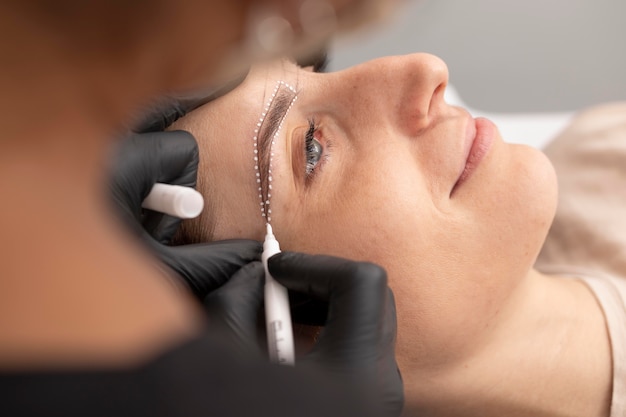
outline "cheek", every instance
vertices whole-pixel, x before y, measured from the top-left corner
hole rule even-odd
[[[491,236],[492,246],[501,245],[500,253],[508,259],[517,261],[522,269],[532,265],[542,245],[555,213],[557,198],[557,185],[555,172],[552,165],[543,153],[533,148],[522,145],[505,145],[499,168],[491,182],[484,190],[485,198],[476,203],[477,210],[485,213],[480,223],[483,228],[490,225],[495,232]]]
[[[453,222],[448,222],[446,229],[439,240],[454,265],[448,264],[449,270],[456,265],[460,289],[484,301],[485,305],[498,305],[498,299],[503,300],[526,275],[532,267],[541,248],[552,221],[556,209],[557,193],[556,177],[553,167],[544,154],[535,149],[526,146],[501,143],[498,150],[490,155],[489,167],[478,172],[463,198],[452,202],[451,210]]]
[[[292,249],[315,253],[322,253],[378,263],[387,269],[395,263],[395,251],[415,251],[414,242],[420,240],[420,235],[427,232],[420,229],[421,222],[416,222],[421,212],[426,220],[432,208],[432,199],[415,161],[405,154],[397,155],[392,154],[372,160],[359,160],[358,164],[350,165],[339,175],[334,175],[332,186],[320,187],[321,192],[313,194],[301,203],[298,209],[290,208],[289,223],[285,228],[281,244]]]
[[[303,205],[300,211],[292,213],[280,239],[284,249],[327,254],[378,263],[387,270],[398,308],[400,331],[400,347],[412,352],[421,344],[424,349],[440,350],[444,346],[461,346],[478,337],[532,265],[550,225],[556,205],[556,179],[551,165],[543,154],[531,148],[501,144],[486,169],[477,172],[464,196],[445,205],[431,195],[432,185],[407,157],[396,155],[392,164],[379,164],[372,168],[337,178],[337,191],[317,198]]]
[[[426,313],[437,312],[437,316],[430,315],[428,321],[444,326],[436,332],[445,335],[445,329],[454,330],[445,337],[458,337],[461,344],[481,333],[476,330],[496,317],[501,307],[511,296],[516,288],[526,277],[534,263],[548,231],[556,208],[557,187],[555,174],[551,164],[541,152],[528,147],[516,145],[504,145],[490,168],[478,173],[467,198],[451,207],[454,222],[447,221],[445,230],[433,242],[442,245],[439,253],[432,254],[433,269],[422,263],[423,274],[419,280],[424,284],[421,292],[426,295],[422,302],[431,304]],[[436,305],[432,303],[432,299],[439,297],[449,301]]]
[[[556,205],[556,182],[553,168],[543,153],[528,147],[501,144],[488,168],[478,172],[462,198],[443,204],[431,195],[432,187],[414,162],[405,156],[395,155],[387,161],[359,165],[367,168],[351,167],[351,175],[337,176],[334,192],[326,189],[323,196],[317,195],[301,203],[298,208],[283,209],[288,220],[281,227],[281,243],[285,249],[328,254],[379,263],[390,272],[390,279],[404,288],[407,274],[413,278],[428,275],[430,284],[438,278],[445,282],[490,280],[484,277],[505,277],[515,282],[532,266],[551,223]]]

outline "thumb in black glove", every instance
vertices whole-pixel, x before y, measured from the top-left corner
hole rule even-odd
[[[326,322],[312,350],[304,356],[296,358],[295,369],[302,371],[322,371],[340,387],[345,387],[347,396],[361,388],[365,401],[378,411],[371,415],[399,416],[404,403],[403,386],[395,358],[396,322],[395,305],[393,295],[387,284],[386,272],[378,266],[370,263],[355,262],[329,256],[316,256],[290,252],[283,252],[268,259],[268,266],[273,277],[291,291],[290,295],[298,294],[304,299],[313,299],[310,311],[305,311],[308,304],[300,304],[298,317],[304,317],[308,324],[326,317]],[[214,330],[225,330],[219,335],[242,354],[267,360],[267,353],[259,346],[259,336],[263,333],[258,326],[263,298],[263,268],[259,261],[245,266],[220,288],[213,291],[203,300]]]
[[[266,342],[261,339],[263,333],[258,325],[262,315],[264,288],[264,269],[262,263],[258,261],[247,264],[234,274],[225,284],[209,293],[203,300],[204,308],[207,314],[209,328],[216,333],[220,333],[221,338],[240,353],[267,361],[267,355],[261,347]]]
[[[196,296],[202,299],[210,292],[224,283],[243,266],[259,257],[261,247],[258,242],[247,240],[233,240],[203,244],[171,247],[166,245],[174,235],[180,224],[180,219],[141,208],[142,203],[156,182],[195,187],[199,159],[197,143],[191,134],[181,131],[134,134],[120,142],[113,159],[111,189],[116,211],[127,225],[151,248],[158,258],[180,276]]]
[[[361,383],[365,381],[371,384],[372,394],[386,415],[399,415],[404,404],[403,385],[395,358],[396,322],[395,304],[392,292],[387,285],[387,276],[385,271],[375,264],[350,261],[329,256],[283,252],[270,258],[267,265],[274,278],[293,292],[328,303],[326,322],[312,351],[303,358],[296,360],[299,364],[325,368],[340,378],[345,378],[346,383]],[[315,304],[314,310],[318,310],[320,304]]]

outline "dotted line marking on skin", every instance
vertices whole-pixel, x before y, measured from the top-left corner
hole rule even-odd
[[[277,81],[276,85],[261,114],[255,128],[253,140],[254,164],[256,180],[258,187],[258,195],[260,202],[261,216],[266,219],[266,223],[270,224],[272,211],[270,206],[272,185],[272,166],[274,153],[273,150],[276,140],[279,135],[286,118],[298,97],[295,88],[289,84],[281,80]],[[270,156],[268,173],[268,186],[267,195],[264,199],[262,192],[258,153],[258,134],[265,120],[265,118],[281,87],[289,89],[295,95],[280,122],[277,130],[272,139],[270,147]]]

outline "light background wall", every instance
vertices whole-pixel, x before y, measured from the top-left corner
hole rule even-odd
[[[439,56],[448,64],[451,82],[465,102],[473,108],[495,112],[539,112],[571,111],[597,103],[614,100],[626,100],[626,0],[406,0],[406,5],[389,21],[379,27],[340,39],[332,48],[330,70],[337,70],[380,56],[418,52],[429,52]]]

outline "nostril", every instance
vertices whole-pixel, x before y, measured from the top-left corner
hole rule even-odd
[[[415,137],[419,136],[427,129],[430,124],[431,120],[429,113],[430,110],[427,102],[422,105],[411,105],[407,103],[398,114],[400,128],[407,135],[411,137]]]
[[[447,82],[442,82],[436,87],[433,93],[433,98],[437,97],[438,98],[443,98],[445,94],[445,91],[447,87]]]
[[[438,103],[445,103],[445,91],[447,87],[447,82],[442,82],[435,88],[432,94],[428,110],[428,115],[432,116],[433,112],[436,112],[436,107]]]
[[[399,103],[401,107],[400,117],[403,129],[412,136],[418,135],[424,131],[437,116],[440,111],[448,79],[448,69],[444,62],[436,56],[423,53],[418,53],[395,58],[393,61],[389,61],[389,69],[393,68],[393,72],[389,71],[394,82],[399,87],[388,90],[400,93]]]

